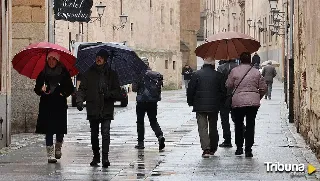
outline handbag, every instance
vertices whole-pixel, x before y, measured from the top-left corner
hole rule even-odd
[[[251,70],[253,66],[251,66],[251,67],[242,78],[236,87],[232,92],[231,94],[227,95],[225,102],[225,107],[230,108],[231,108],[232,102],[232,98],[235,92],[243,80],[250,71]]]

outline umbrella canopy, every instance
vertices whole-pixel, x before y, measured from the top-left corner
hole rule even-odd
[[[262,66],[266,66],[270,61],[272,63],[270,64],[276,67],[279,67],[280,65],[280,63],[276,61],[272,60],[269,60],[264,62],[260,65]]]
[[[261,46],[259,42],[252,37],[248,35],[237,32],[224,32],[213,35],[207,38],[205,43],[197,47],[195,51],[196,55],[204,59],[211,57],[216,60],[225,60],[236,59],[240,57],[240,56],[243,52],[247,52],[252,53],[257,51]]]
[[[110,55],[107,61],[112,70],[116,71],[119,79],[120,85],[125,85],[130,84],[138,80],[141,73],[145,73],[147,71],[148,67],[138,56],[135,52],[126,46],[110,43],[103,43],[103,44],[82,49],[78,53],[77,59],[76,66],[79,69],[80,73],[86,72],[91,66],[95,64],[96,55],[101,49],[108,51],[109,55]]]
[[[59,61],[64,65],[69,72],[71,76],[77,75],[78,71],[74,66],[76,59],[72,54],[71,52],[64,48],[56,44],[54,44],[47,42],[41,42],[39,43],[35,43],[28,46],[21,51],[15,55],[12,61],[13,68],[19,72],[17,73],[19,73],[28,77],[32,79],[36,79],[39,74],[44,68],[46,62],[47,56],[49,52],[54,52],[59,53],[60,57]]]

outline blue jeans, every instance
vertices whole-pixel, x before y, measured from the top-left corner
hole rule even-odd
[[[53,134],[46,134],[45,141],[46,139],[46,146],[52,146],[53,144]],[[63,142],[64,134],[56,134],[56,142],[61,142],[61,143]]]

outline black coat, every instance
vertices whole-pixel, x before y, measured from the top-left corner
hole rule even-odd
[[[43,71],[39,74],[36,80],[36,84],[34,90],[36,94],[40,96],[39,111],[36,129],[36,133],[45,134],[49,133],[50,134],[67,134],[67,97],[73,94],[74,88],[71,77],[68,71],[64,68],[61,75],[60,82],[59,80],[60,85],[58,85],[53,93],[48,95],[42,92],[42,87],[46,81],[46,85],[50,85],[49,84]]]
[[[120,86],[117,73],[115,71],[106,68],[103,72],[100,72],[94,64],[87,72],[85,72],[81,78],[81,82],[78,89],[77,94],[77,103],[86,101],[87,117],[88,120],[99,120],[97,119],[114,120],[114,103],[115,99],[120,96]],[[100,86],[99,85],[99,80],[102,75],[105,84],[107,85],[107,90],[102,90],[104,91],[99,90]]]
[[[188,68],[184,67],[182,71],[182,75],[184,76],[184,80],[191,80],[192,75],[193,71],[194,70],[190,67]]]
[[[258,64],[259,66],[260,64],[260,60],[261,62],[260,57],[258,54],[255,54],[252,58],[252,63],[251,61],[252,65]]]
[[[193,106],[193,112],[211,112],[219,110],[225,98],[226,91],[223,79],[223,75],[215,70],[213,65],[203,65],[203,69],[196,71],[193,75],[188,87],[187,92],[187,101],[189,106]]]

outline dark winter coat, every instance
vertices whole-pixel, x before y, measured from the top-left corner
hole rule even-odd
[[[260,64],[260,56],[257,54],[255,54],[252,58],[252,65],[258,64],[259,66]]]
[[[237,67],[239,65],[234,61],[229,61],[225,63],[219,66],[218,65],[217,71],[221,73],[222,73],[223,77],[223,78],[224,84],[228,78],[228,76],[233,68]],[[231,95],[233,90],[231,89],[227,89],[226,87],[227,95]]]
[[[117,73],[109,68],[104,68],[100,70],[98,66],[94,65],[86,72],[85,72],[81,78],[81,82],[76,96],[77,98],[76,102],[78,103],[86,101],[87,117],[88,120],[97,120],[101,119],[108,120],[114,120],[114,102],[116,98],[120,96],[120,86]],[[102,84],[106,86],[102,89]]]
[[[188,68],[184,67],[182,71],[182,75],[184,76],[184,80],[191,80],[191,79],[193,72],[192,68],[190,67]]]
[[[268,65],[264,67],[262,71],[262,76],[266,79],[264,80],[268,83],[273,83],[273,79],[277,74],[275,67],[272,66],[272,65]]]
[[[54,92],[50,94],[46,94],[42,91],[42,87],[45,81],[48,88],[46,89],[50,89],[49,81],[50,77],[46,75],[43,70],[39,75],[36,80],[36,84],[34,90],[36,94],[40,96],[39,111],[36,129],[36,133],[45,134],[67,134],[67,97],[73,94],[74,88],[71,77],[68,71],[64,67],[62,73],[59,77],[59,85],[56,87]]]
[[[147,74],[143,76],[142,75],[140,80],[132,84],[132,88],[133,92],[137,92],[136,102],[157,102],[161,100],[161,89],[159,90],[160,92],[158,96],[153,96],[148,88],[147,84],[155,84],[154,82],[150,82],[148,78],[146,77],[148,76],[154,79],[156,79],[159,75],[163,76],[161,74],[155,71],[148,70],[146,73]]]
[[[187,92],[187,101],[189,106],[193,106],[193,112],[211,112],[219,110],[225,98],[226,91],[223,79],[223,75],[215,70],[214,66],[205,64],[201,70],[196,71],[193,75],[188,87]]]

